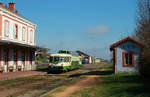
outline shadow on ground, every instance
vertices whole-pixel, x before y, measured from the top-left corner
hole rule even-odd
[[[80,73],[71,75],[68,77],[79,77],[85,75],[110,75],[114,72],[111,70],[107,71],[92,71],[84,73]]]

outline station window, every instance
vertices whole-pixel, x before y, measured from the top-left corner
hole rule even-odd
[[[29,34],[30,34],[29,38],[29,42],[32,43],[33,41],[33,30],[32,31],[31,29]]]
[[[22,29],[22,40],[25,41],[25,37],[26,29],[24,26]]]
[[[128,52],[123,52],[123,66],[126,67],[134,67],[134,53],[130,51],[126,51]]]
[[[7,38],[9,35],[9,21],[5,20],[4,25],[4,34]]]
[[[18,25],[16,24],[15,23],[13,31],[14,33],[14,39],[18,39]]]

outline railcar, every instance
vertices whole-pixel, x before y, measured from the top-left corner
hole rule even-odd
[[[56,54],[51,54],[49,59],[50,61],[50,71],[55,72],[60,72],[72,70],[79,68],[81,65],[81,56],[78,55],[78,54],[67,51],[60,51]]]

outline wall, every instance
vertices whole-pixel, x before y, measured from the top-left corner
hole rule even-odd
[[[18,16],[17,16],[10,12],[5,10],[1,11],[0,12],[1,20],[0,20],[2,28],[0,34],[1,32],[1,37],[0,35],[1,40],[7,40],[15,42],[18,42],[24,44],[35,45],[35,32],[36,28],[34,24],[28,23],[28,21]],[[9,35],[7,38],[4,34],[4,29],[5,31],[4,22],[7,20],[9,23]],[[13,35],[14,25],[17,24],[18,26],[18,39],[14,39]],[[23,26],[26,30],[25,36],[25,40],[26,41],[22,40],[22,30]],[[30,35],[32,34],[32,43],[30,40]],[[31,29],[33,32],[33,33],[31,33]]]
[[[13,72],[14,71],[18,71],[14,69],[18,69],[15,67],[17,66],[21,66],[22,70],[33,70],[32,67],[32,65],[35,65],[35,54],[34,56],[35,52],[33,49],[29,48],[25,48],[15,47],[13,48],[8,46],[8,47],[7,46],[3,47],[5,46],[2,47],[1,45],[0,50],[0,59],[1,57],[0,63],[0,67],[4,67],[5,68],[4,72],[8,72],[7,69],[7,68],[4,61],[4,56],[5,58],[4,53],[4,49],[8,48],[7,49],[8,49],[9,53],[9,59],[8,63],[9,63],[8,67],[12,66],[14,68]],[[15,64],[14,57],[14,50],[16,49],[18,53],[17,61],[18,59],[17,64]],[[22,58],[23,52],[22,54],[23,49],[25,53],[25,64],[23,64]],[[32,59],[32,63],[30,58],[30,55],[31,57],[31,52],[33,52]]]
[[[141,52],[140,46],[139,46],[136,44],[132,42],[126,42],[122,44],[117,47],[117,57],[116,62],[117,60],[116,65],[117,65],[116,68],[117,73],[118,72],[122,71],[120,72],[124,71],[122,72],[127,71],[132,71],[130,72],[135,71],[139,70],[138,69],[138,66],[137,68],[139,61],[139,59]],[[123,67],[122,52],[124,51],[133,51],[135,55],[134,56],[134,60],[135,62],[134,63],[135,67]]]

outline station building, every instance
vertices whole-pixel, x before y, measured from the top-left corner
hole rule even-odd
[[[79,55],[80,57],[81,55],[82,60],[82,64],[92,64],[94,59],[93,58],[93,57],[81,51],[76,51]]]
[[[143,53],[142,49],[144,46],[144,44],[130,37],[127,37],[115,43],[110,46],[110,50],[112,51],[113,55],[114,73],[115,71],[115,73],[120,72],[138,72],[139,67],[138,69],[138,67],[140,63],[140,59]]]
[[[12,72],[28,70],[33,70],[35,66],[35,36],[36,24],[21,16],[19,12],[15,9],[15,3],[12,3],[12,2],[7,5],[5,5],[2,3],[0,3],[0,72]]]

